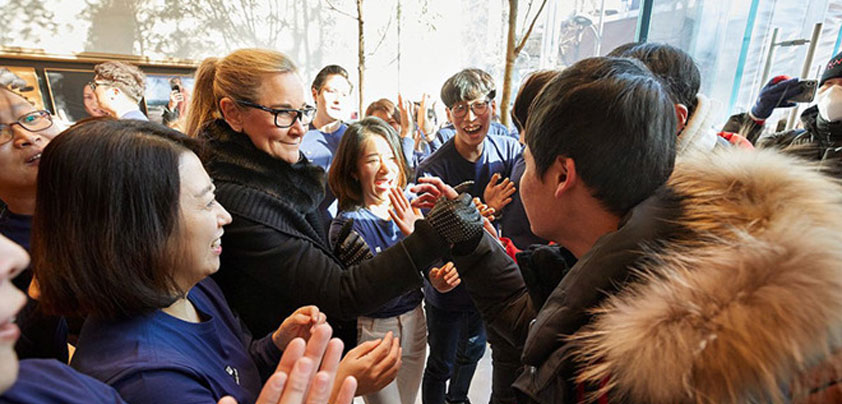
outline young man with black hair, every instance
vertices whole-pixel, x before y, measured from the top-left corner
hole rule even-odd
[[[450,77],[442,86],[441,97],[447,108],[448,119],[454,124],[456,134],[431,155],[421,162],[417,169],[417,178],[428,176],[438,177],[447,184],[455,186],[466,181],[474,181],[468,192],[472,195],[482,196],[493,177],[508,178],[520,153],[520,144],[513,138],[488,135],[494,108],[495,85],[488,74],[478,69],[465,69]],[[422,396],[425,404],[441,404],[445,402],[467,402],[468,389],[477,363],[484,353],[487,338],[480,316],[463,287],[458,287],[446,294],[441,293],[425,282],[425,293],[430,352],[422,384]],[[506,183],[493,184],[485,202],[500,212],[504,206],[501,202]],[[450,379],[449,390],[445,394],[445,383]]]
[[[533,232],[568,249],[579,260],[571,267],[561,264],[522,273],[488,233],[453,247],[453,257],[463,283],[488,327],[507,339],[521,355],[524,368],[514,385],[519,395],[518,403],[568,403],[605,395],[609,401],[640,403],[706,402],[778,402],[797,398],[827,402],[838,393],[839,365],[833,362],[842,340],[834,330],[842,326],[842,275],[837,267],[842,258],[842,187],[813,167],[771,151],[745,151],[734,147],[716,153],[688,152],[675,163],[677,116],[673,101],[661,82],[638,61],[624,58],[589,58],[574,64],[548,83],[531,106],[526,135],[526,170],[521,181],[521,195]],[[456,192],[440,186],[446,197],[453,198]]]

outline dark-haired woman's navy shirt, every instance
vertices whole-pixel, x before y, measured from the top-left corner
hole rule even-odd
[[[358,233],[368,245],[374,255],[394,245],[404,238],[403,234],[392,220],[384,220],[366,208],[361,208],[357,210],[340,212],[332,222],[330,228],[330,239],[333,240],[347,220],[353,220],[352,229]],[[419,305],[424,298],[420,288],[408,292],[387,302],[374,312],[364,314],[368,317],[379,318],[388,318],[398,316],[410,311]]]
[[[102,321],[89,317],[82,328],[76,351],[71,362],[71,367],[113,386],[125,400],[133,404],[174,402],[183,403],[215,403],[224,396],[231,395],[240,403],[253,403],[258,396],[263,382],[274,371],[282,352],[273,344],[270,334],[259,341],[252,341],[250,334],[230,310],[218,286],[208,277],[190,290],[188,298],[199,313],[203,321],[196,323],[185,322],[158,310],[150,314],[120,321]]]
[[[40,308],[36,301],[27,296],[27,304],[17,315],[16,321],[21,331],[21,337],[14,346],[19,359],[42,359],[51,358],[66,362],[68,358],[67,338],[68,334],[68,326],[63,316],[46,315]],[[22,247],[29,253],[32,225],[32,216],[15,214],[5,209],[0,214],[0,233]],[[12,280],[13,284],[24,293],[27,293],[32,277],[31,268],[27,268]]]
[[[21,360],[17,381],[11,388],[0,396],[0,404],[39,404],[43,403],[80,404],[122,404],[126,403],[113,388],[97,380],[83,374],[56,360],[48,359]]]

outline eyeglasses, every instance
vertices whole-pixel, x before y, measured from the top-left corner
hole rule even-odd
[[[94,80],[87,83],[87,85],[94,91],[96,90],[97,86],[106,86],[110,84],[107,82]]]
[[[14,138],[14,134],[12,128],[13,125],[18,125],[30,132],[38,132],[50,128],[53,124],[52,118],[49,112],[44,110],[40,110],[31,112],[20,117],[14,122],[6,124],[0,122],[0,145],[6,144]]]
[[[317,109],[308,106],[303,109],[275,109],[267,107],[247,101],[239,100],[236,103],[249,107],[266,111],[274,115],[274,125],[280,128],[288,128],[294,125],[296,119],[300,121],[302,125],[308,125],[312,120]]]
[[[452,114],[455,118],[463,118],[467,113],[469,107],[473,113],[478,116],[484,115],[488,112],[489,108],[490,100],[484,100],[482,101],[478,101],[471,103],[462,103],[454,105],[450,110]]]

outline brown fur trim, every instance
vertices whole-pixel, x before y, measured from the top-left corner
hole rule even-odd
[[[595,321],[574,336],[577,358],[585,365],[577,381],[594,383],[609,377],[612,395],[635,402],[666,403],[782,402],[782,392],[803,370],[822,362],[842,345],[842,186],[801,161],[770,151],[731,150],[718,153],[688,156],[678,163],[668,185],[679,197],[682,209],[675,224],[689,230],[692,235],[667,244],[640,270],[642,279],[609,299],[598,309]],[[794,383],[793,394],[801,394],[820,379]]]

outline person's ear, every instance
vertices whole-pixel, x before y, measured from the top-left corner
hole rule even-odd
[[[312,87],[311,88],[311,92],[314,104],[318,105],[318,92],[316,88]]]
[[[244,112],[230,97],[223,97],[219,102],[219,107],[224,119],[233,130],[237,132],[242,132],[244,117]]]
[[[448,121],[449,122],[453,123],[453,119],[452,117],[450,108],[445,108],[445,110]]]
[[[578,177],[574,160],[563,156],[558,156],[549,170],[552,172],[552,178],[556,183],[555,198],[559,199],[565,194],[569,192],[575,186],[578,181]]]
[[[686,125],[687,120],[689,112],[688,108],[684,105],[679,103],[674,104],[677,121],[677,132],[681,132]]]

